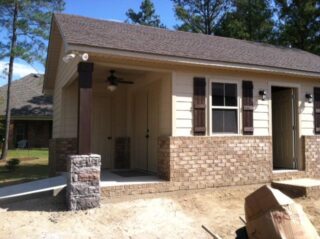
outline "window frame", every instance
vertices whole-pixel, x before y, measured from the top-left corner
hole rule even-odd
[[[209,136],[236,136],[240,134],[241,130],[240,125],[241,127],[241,119],[240,115],[241,111],[241,86],[239,81],[233,80],[223,80],[211,79],[209,80],[208,89],[208,112],[208,121]],[[212,124],[212,110],[215,109],[222,109],[229,110],[227,109],[237,110],[237,132],[235,133],[222,132],[216,133],[212,132],[213,129]],[[237,106],[213,106],[212,103],[212,84],[214,83],[227,84],[235,84],[237,88],[237,92],[236,90],[237,96]]]

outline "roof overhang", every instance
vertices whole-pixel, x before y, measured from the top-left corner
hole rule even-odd
[[[247,71],[260,73],[264,73],[302,77],[320,79],[320,73],[314,72],[291,69],[273,67],[256,65],[216,61],[200,60],[199,59],[187,58],[169,56],[152,54],[143,53],[128,51],[113,49],[100,48],[96,47],[73,44],[67,44],[66,47],[67,52],[77,51],[97,55],[103,55],[113,57],[118,57],[136,60],[149,62],[162,63],[167,63],[171,66],[179,65],[201,67],[205,67],[219,69]]]

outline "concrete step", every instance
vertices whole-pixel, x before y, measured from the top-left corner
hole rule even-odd
[[[294,198],[297,197],[307,197],[316,198],[320,197],[320,181],[319,179],[307,178],[299,178],[301,179],[296,179],[277,181],[273,181],[271,184],[272,187],[278,189],[290,197]]]
[[[66,175],[62,175],[54,177],[20,184],[10,186],[2,187],[0,189],[0,206],[4,203],[9,203],[23,200],[36,198],[44,196],[56,196],[62,193],[66,186]]]

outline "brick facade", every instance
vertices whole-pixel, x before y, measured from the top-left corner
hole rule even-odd
[[[130,138],[126,137],[117,137],[115,140],[115,160],[114,158],[115,164],[115,168],[118,169],[126,169],[130,168]]]
[[[319,178],[320,176],[320,136],[303,136],[303,149],[305,164],[305,170],[308,176],[308,177],[312,177]]]
[[[229,137],[168,137],[159,139],[159,149],[158,168],[160,177],[173,182],[180,182],[186,185],[191,185],[198,184],[207,187],[239,185],[270,182],[272,177],[272,148],[271,137],[265,136],[233,136]]]
[[[29,120],[27,129],[28,141],[28,147],[31,148],[47,148],[49,145],[49,140],[51,137],[52,126],[52,122],[50,121],[30,121]]]
[[[77,153],[77,139],[75,138],[55,138],[50,140],[49,145],[49,161],[50,175],[55,175],[56,172],[66,171],[67,169],[67,164],[66,166],[67,159],[69,155],[73,155]]]
[[[52,120],[12,120],[10,125],[9,134],[9,148],[12,149],[17,147],[17,142],[20,140],[27,140],[27,148],[49,148],[49,139],[51,138],[52,124]]]

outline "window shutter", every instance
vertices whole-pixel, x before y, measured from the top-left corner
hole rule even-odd
[[[314,90],[314,118],[315,134],[320,134],[320,89],[319,87],[315,87]]]
[[[193,79],[193,131],[194,135],[206,135],[205,116],[205,102],[206,86],[206,82],[205,78],[201,78],[197,77]]]
[[[252,81],[243,81],[242,84],[242,97],[243,95],[242,101],[243,129],[243,134],[246,135],[253,135],[254,130],[253,125],[253,85]]]

